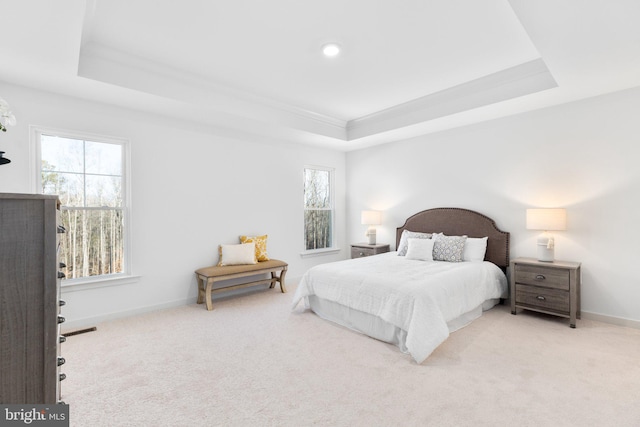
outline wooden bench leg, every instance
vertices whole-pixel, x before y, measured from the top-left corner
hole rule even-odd
[[[280,274],[280,276],[278,280],[280,283],[281,291],[282,293],[286,293],[285,281],[285,277],[287,269],[287,267],[284,267]]]
[[[197,303],[200,304],[204,303],[205,297],[205,289],[204,282],[201,276],[197,274],[196,273],[198,292]]]
[[[209,278],[207,278],[207,280],[205,292],[206,306],[208,311],[214,310],[213,309],[212,302],[212,293],[213,279]]]
[[[281,291],[282,293],[286,293],[286,288],[284,284],[284,279],[286,272],[287,268],[285,267],[281,270],[279,278],[278,275],[277,277],[276,271],[272,271],[271,274],[271,278],[270,288],[274,288],[276,282],[280,282]]]
[[[276,282],[280,281],[279,280],[277,276],[276,271],[271,271],[271,279],[269,288],[271,289],[274,288]]]

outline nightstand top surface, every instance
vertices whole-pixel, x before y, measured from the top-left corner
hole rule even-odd
[[[389,247],[389,244],[385,244],[379,243],[375,244],[361,243],[355,243],[350,246],[358,247],[371,248],[373,249],[378,248],[382,248]]]
[[[582,266],[580,262],[567,261],[555,260],[552,262],[540,261],[535,258],[525,257],[519,257],[511,261],[512,263],[533,265],[554,268],[565,268],[576,269]]]

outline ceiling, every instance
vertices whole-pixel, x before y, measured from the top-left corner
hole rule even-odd
[[[288,0],[185,0],[177,1],[141,0],[0,0],[2,10],[0,80],[160,115],[195,126],[210,126],[254,135],[266,140],[284,140],[347,151],[398,140],[633,87],[640,86],[640,3],[636,0],[402,0],[334,0],[312,1]],[[343,49],[334,59],[322,56],[321,47],[328,42],[337,42]]]

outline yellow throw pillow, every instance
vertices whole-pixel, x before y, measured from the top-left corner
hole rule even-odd
[[[259,262],[264,261],[268,261],[269,259],[267,252],[267,239],[268,235],[264,235],[260,236],[240,236],[240,243],[248,243],[255,242],[255,252],[256,258]]]

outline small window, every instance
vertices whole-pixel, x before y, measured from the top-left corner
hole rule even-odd
[[[329,249],[334,247],[334,219],[333,186],[333,169],[314,167],[306,167],[304,170],[304,244],[305,250],[309,251],[323,249]]]
[[[128,231],[127,227],[126,166],[127,142],[120,140],[90,139],[51,132],[36,131],[36,139],[40,168],[38,176],[39,190],[44,194],[58,194],[61,204],[61,221],[67,232],[60,239],[59,260],[67,266],[62,269],[68,280],[122,275],[128,271],[126,238]]]

